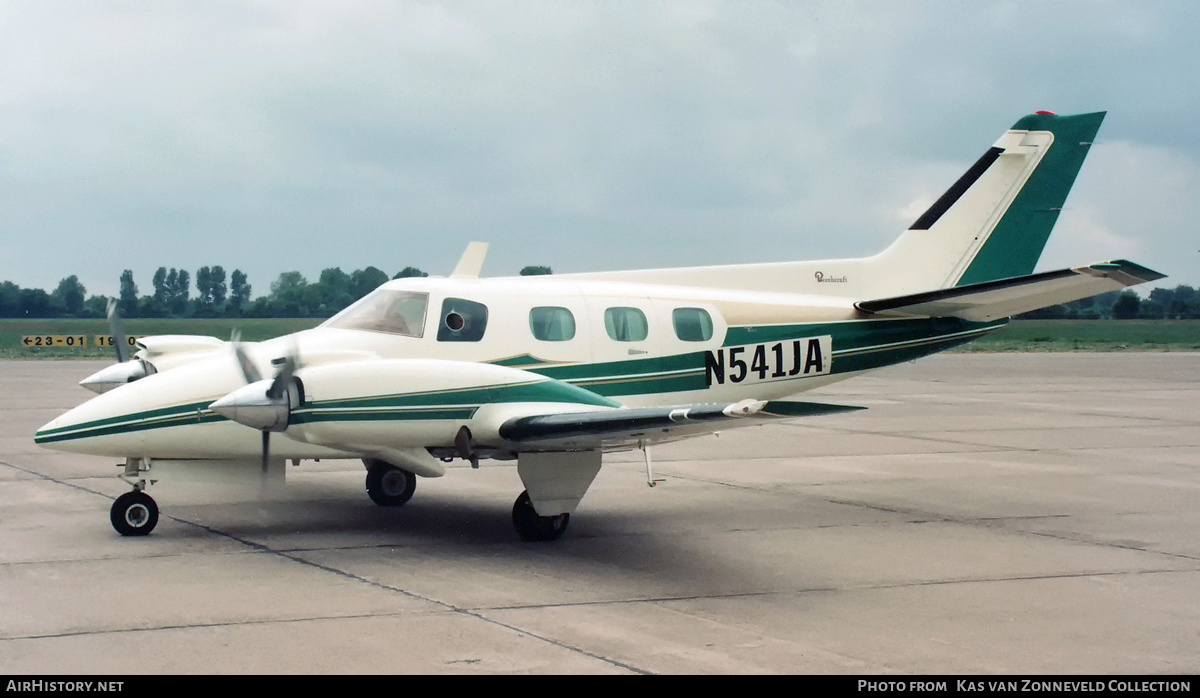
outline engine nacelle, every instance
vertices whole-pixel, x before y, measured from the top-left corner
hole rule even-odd
[[[522,414],[615,407],[619,404],[586,390],[524,370],[488,364],[440,360],[400,359],[351,362],[308,367],[298,370],[295,376],[303,391],[303,402],[292,409],[286,436],[307,443],[362,452],[418,448],[462,448],[461,428],[468,427],[475,442],[493,444],[501,441],[498,433],[497,406],[504,406],[503,413]]]

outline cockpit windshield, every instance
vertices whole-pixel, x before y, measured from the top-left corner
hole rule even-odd
[[[409,291],[378,289],[324,323],[321,327],[364,330],[388,333],[420,338],[423,334],[429,294]]]

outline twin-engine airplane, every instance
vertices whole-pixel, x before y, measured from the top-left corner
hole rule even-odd
[[[525,540],[556,540],[601,467],[602,455],[771,420],[824,414],[857,408],[784,399],[801,392],[968,342],[1002,326],[1009,316],[1164,277],[1124,260],[1042,273],[1032,272],[1105,114],[1063,116],[1042,111],[1019,120],[890,247],[868,258],[509,278],[479,278],[487,246],[473,242],[449,277],[393,280],[314,329],[259,343],[226,342],[202,335],[141,338],[138,351],[80,383],[101,394],[40,428],[34,440],[50,449],[122,458],[132,491],[115,500],[111,523],[123,535],[146,535],[157,525],[158,507],[144,491],[164,467],[260,468],[264,478],[277,478],[286,460],[363,459],[368,496],[381,506],[402,506],[413,494],[417,476],[440,477],[455,458],[514,460],[525,489],[513,507],[513,524]],[[647,451],[647,481],[654,483]]]

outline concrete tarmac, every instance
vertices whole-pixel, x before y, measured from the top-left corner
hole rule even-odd
[[[289,469],[286,490],[261,500],[256,489],[215,482],[161,482],[149,489],[163,511],[157,530],[146,538],[121,538],[108,523],[111,501],[127,490],[112,459],[59,454],[33,445],[33,430],[91,395],[74,384],[103,363],[4,361],[0,372],[0,674],[478,673],[697,674],[788,673],[1197,673],[1200,664],[1200,354],[945,354],[870,374],[808,394],[809,399],[867,406],[870,410],[730,431],[654,449],[655,474],[667,481],[648,489],[640,453],[610,456],[563,538],[551,544],[522,543],[512,529],[509,510],[522,488],[513,466],[456,467],[441,479],[419,481],[415,498],[402,509],[377,508],[365,497],[360,463],[311,461]]]

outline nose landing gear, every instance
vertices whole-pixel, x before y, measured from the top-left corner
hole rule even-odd
[[[146,536],[156,527],[159,517],[159,509],[156,503],[144,490],[153,480],[146,480],[151,467],[149,459],[127,458],[121,478],[133,486],[133,490],[117,498],[110,510],[110,520],[115,530],[123,536]]]
[[[155,501],[142,490],[134,490],[117,498],[110,511],[110,520],[115,530],[123,536],[144,536],[150,533],[156,526],[159,516],[159,510]]]

